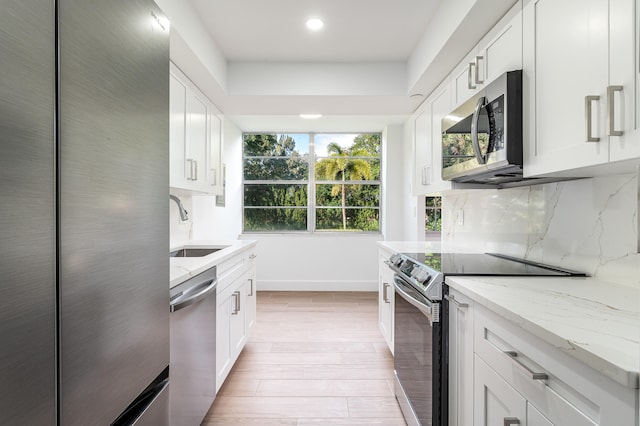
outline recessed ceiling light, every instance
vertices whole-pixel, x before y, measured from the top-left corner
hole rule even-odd
[[[322,117],[322,115],[320,114],[300,114],[300,117],[304,119],[317,119]]]
[[[320,19],[316,18],[313,18],[306,21],[306,26],[311,30],[318,30],[322,28],[324,26],[324,22]]]

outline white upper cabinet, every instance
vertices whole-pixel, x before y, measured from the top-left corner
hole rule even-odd
[[[608,162],[637,157],[640,153],[639,141],[635,129],[635,72],[634,31],[634,0],[530,0],[523,9],[524,41],[524,136],[525,140],[524,169],[526,177],[603,164]]]
[[[452,181],[442,181],[442,120],[451,110],[450,83],[446,81],[438,87],[427,100],[431,119],[431,131],[430,140],[432,144],[433,173],[427,193],[436,193],[447,190],[452,189]]]
[[[451,73],[451,96],[452,108],[459,106],[487,84],[505,72],[522,68],[522,41],[523,37],[522,12],[522,1],[518,1],[467,55]]]
[[[222,194],[221,175],[221,164],[222,128],[220,114],[212,103],[178,68],[171,64],[170,77],[170,187],[199,193]]]
[[[414,194],[433,194],[452,188],[452,183],[448,181],[443,181],[441,177],[442,137],[441,121],[451,110],[450,80],[448,78],[434,90],[421,106],[413,117],[414,125],[414,137],[413,141],[414,147]]]
[[[477,44],[456,67],[451,73],[451,100],[454,108],[467,100],[480,89],[485,82],[481,74],[484,69],[484,58],[479,55]]]
[[[421,107],[413,117],[413,146],[414,174],[413,193],[414,195],[426,193],[429,185],[433,169],[433,160],[430,148],[430,131],[431,118],[427,108]]]
[[[209,147],[207,168],[207,192],[217,195],[223,195],[223,185],[222,154],[222,132],[223,130],[221,117],[219,112],[214,110],[209,114],[210,124],[209,132],[211,140]]]
[[[523,29],[522,14],[522,1],[518,1],[490,32],[480,41],[478,52],[479,73],[482,83],[485,84],[494,80],[505,72],[521,69],[523,65],[522,56]]]

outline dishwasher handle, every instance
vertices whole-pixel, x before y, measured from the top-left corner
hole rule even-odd
[[[174,312],[187,307],[204,299],[212,293],[216,291],[217,279],[211,279],[195,286],[185,292],[179,297],[178,297],[174,303],[170,303],[170,312]]]

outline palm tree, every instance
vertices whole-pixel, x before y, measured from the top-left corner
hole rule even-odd
[[[327,147],[327,152],[329,157],[319,162],[316,171],[317,176],[328,180],[339,181],[343,183],[332,185],[331,195],[334,197],[341,193],[342,219],[344,231],[347,227],[346,206],[346,192],[345,188],[347,179],[352,180],[368,180],[372,178],[372,171],[370,163],[363,159],[349,158],[353,156],[369,156],[366,152],[357,151],[351,152],[346,148],[342,147],[333,141]]]

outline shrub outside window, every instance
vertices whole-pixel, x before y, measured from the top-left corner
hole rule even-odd
[[[291,134],[247,134],[243,134],[244,215],[243,222],[244,232],[321,231],[351,232],[358,231],[379,232],[380,214],[380,134],[341,134],[313,133]]]

